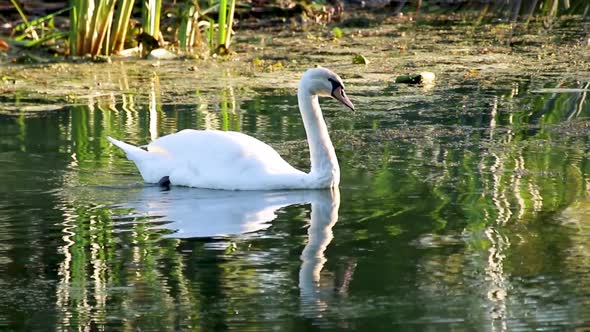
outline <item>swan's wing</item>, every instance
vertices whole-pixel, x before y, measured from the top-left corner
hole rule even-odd
[[[148,145],[148,151],[161,153],[168,156],[173,160],[174,168],[170,176],[173,184],[224,189],[230,184],[236,184],[235,190],[244,187],[250,187],[249,183],[267,178],[274,175],[291,175],[302,173],[288,164],[273,148],[255,138],[241,133],[210,130],[184,130],[174,134],[162,137]]]
[[[266,168],[277,168],[276,171],[280,171],[284,167],[291,167],[272,147],[253,137],[237,132],[209,130],[193,130],[187,129],[174,134],[165,136],[160,138],[148,145],[148,151],[160,153],[176,159],[189,161],[197,164],[203,164],[207,163],[224,165],[228,162],[242,164],[246,162],[251,163],[259,163],[255,166]]]

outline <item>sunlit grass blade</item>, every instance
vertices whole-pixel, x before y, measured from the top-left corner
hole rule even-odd
[[[48,34],[38,39],[30,41],[24,44],[24,47],[28,48],[32,48],[42,44],[48,41],[58,40],[64,38],[68,36],[68,32],[55,32]]]
[[[110,44],[109,51],[114,52],[119,52],[123,50],[129,24],[130,19],[132,12],[134,1],[132,0],[121,0],[117,11],[116,16],[112,30],[112,35]]]
[[[28,22],[17,25],[14,29],[15,32],[25,31],[28,27],[36,26],[50,20],[56,16],[57,16],[71,9],[71,7],[67,7],[58,11],[39,18]]]
[[[75,54],[79,55],[83,55],[89,52],[90,48],[86,45],[90,45],[90,37],[89,32],[91,28],[91,24],[90,23],[93,17],[94,5],[93,0],[75,0],[74,3],[78,6],[77,15],[77,26],[73,27],[77,30],[76,38],[77,42],[77,46]]]
[[[225,39],[223,44],[226,49],[229,49],[231,40],[233,23],[234,13],[235,15],[235,10],[236,0],[229,0],[229,6],[227,18],[227,27]]]
[[[111,54],[113,50],[122,50],[134,1],[132,0],[71,0],[72,9],[70,16],[71,21],[70,40],[70,54],[75,55],[82,55],[89,54],[94,56],[102,53],[107,54]]]
[[[27,29],[31,27],[31,25],[28,20],[22,9],[19,5],[16,0],[11,0],[11,1],[13,5],[16,9],[24,23]],[[38,40],[38,36],[35,30],[33,29],[31,29],[31,33],[33,38]]]
[[[226,25],[227,7],[227,0],[220,0],[219,4],[218,23],[218,32],[217,45],[220,46],[224,45],[225,41],[225,36],[227,29]]]
[[[76,54],[78,54],[79,41],[78,40],[78,6],[73,5],[70,14],[70,21],[69,42],[70,55]]]
[[[198,7],[198,3],[194,2],[190,2],[185,5],[181,7],[179,11],[180,21],[178,32],[178,39],[181,49],[185,50],[195,45],[195,39],[198,32],[198,20],[199,14]]]
[[[92,43],[90,49],[90,55],[96,55],[100,54],[105,38],[109,29],[111,25],[115,3],[116,0],[111,0],[109,1],[100,1],[94,13],[94,18],[92,30],[93,31],[92,38]]]
[[[144,32],[145,32],[157,39],[160,32],[160,22],[161,0],[144,0],[144,3],[142,7],[142,24]]]

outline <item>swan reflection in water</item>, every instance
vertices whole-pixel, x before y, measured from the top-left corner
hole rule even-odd
[[[320,287],[320,273],[326,261],[324,253],[333,238],[332,228],[338,220],[338,211],[340,203],[340,194],[338,188],[322,190],[260,191],[226,191],[176,187],[169,191],[162,191],[156,187],[145,187],[136,200],[124,205],[155,221],[167,222],[159,227],[174,230],[166,237],[179,238],[211,238],[250,233],[266,229],[276,217],[277,210],[295,204],[311,204],[311,218],[308,230],[308,240],[300,256],[301,262],[299,274],[299,284],[301,304],[304,316],[318,316],[328,307],[324,304]]]

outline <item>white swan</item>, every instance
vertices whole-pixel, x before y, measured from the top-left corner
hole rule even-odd
[[[273,148],[253,137],[237,132],[209,130],[185,130],[159,138],[147,146],[147,151],[109,137],[107,139],[126,153],[128,159],[135,163],[145,182],[152,183],[166,182],[175,185],[214,189],[236,190],[314,189],[335,187],[339,185],[340,171],[336,155],[319,105],[318,96],[331,96],[354,111],[354,106],[345,94],[341,78],[330,70],[323,68],[314,68],[306,71],[300,81],[298,89],[298,102],[306,133],[310,151],[311,167],[310,173],[305,173],[296,169],[287,163]]]

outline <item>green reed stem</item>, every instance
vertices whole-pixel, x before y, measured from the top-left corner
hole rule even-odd
[[[233,23],[235,10],[236,0],[229,0],[229,12],[227,16],[228,18],[227,29],[225,38],[224,43],[224,48],[229,49],[230,44],[231,40]]]
[[[109,49],[112,52],[119,52],[123,50],[129,24],[130,19],[132,12],[134,1],[132,0],[121,0],[119,10],[117,10],[115,21],[112,31],[112,38]]]
[[[161,0],[145,0],[142,9],[142,24],[144,32],[145,32],[157,39],[160,32],[160,22]]]
[[[178,33],[178,38],[180,45],[180,49],[185,50],[194,45],[194,39],[195,33],[198,28],[198,10],[193,3],[189,3],[182,7],[179,13],[181,21],[180,21]]]
[[[22,9],[19,4],[15,0],[11,0],[11,1],[13,5],[16,9],[23,21],[25,25],[25,29],[27,29],[31,28],[30,32],[34,40],[40,39],[39,38],[36,32],[32,27],[32,25],[28,20]]]
[[[220,0],[219,6],[218,17],[218,32],[217,45],[220,46],[225,44],[226,35],[227,31],[226,23],[227,11],[227,0]]]
[[[210,51],[215,49],[214,32],[214,21],[213,19],[209,19],[208,36],[208,41]]]

